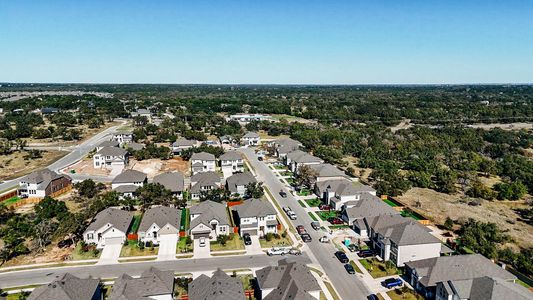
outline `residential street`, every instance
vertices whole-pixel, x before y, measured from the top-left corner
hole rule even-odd
[[[181,259],[168,261],[123,262],[112,266],[106,265],[75,266],[54,268],[47,268],[8,272],[0,273],[0,288],[4,288],[37,284],[44,284],[50,282],[60,275],[68,272],[76,276],[84,278],[91,276],[94,278],[114,278],[126,273],[131,276],[138,276],[144,271],[153,266],[162,270],[172,270],[176,273],[185,273],[214,270],[219,267],[225,270],[242,269],[259,268],[277,264],[277,261],[283,258],[279,256],[272,257],[265,255],[241,255],[237,256],[218,257],[198,259]],[[307,255],[289,256],[289,259],[307,264],[311,262]]]
[[[271,171],[266,164],[258,160],[253,148],[241,148],[237,150],[245,154],[257,174],[257,180],[262,182],[271,192],[280,206],[290,206],[297,215],[298,219],[291,222],[295,225],[304,225],[313,240],[312,242],[307,244],[312,254],[317,260],[334,285],[339,295],[343,299],[367,299],[367,295],[372,294],[357,276],[348,274],[343,267],[343,266],[334,255],[336,249],[332,243],[321,243],[317,240],[323,235],[323,231],[316,231],[311,228],[310,224],[312,220],[304,209],[299,205],[294,197],[290,194],[286,188]],[[287,192],[287,198],[282,198],[279,194],[280,189]]]

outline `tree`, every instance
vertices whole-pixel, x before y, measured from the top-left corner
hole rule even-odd
[[[148,183],[141,187],[136,190],[137,198],[143,207],[143,209],[147,209],[152,205],[161,205],[168,206],[174,202],[173,199],[172,192],[164,187],[164,186],[158,183]]]
[[[473,219],[469,219],[464,225],[462,225],[459,231],[459,244],[468,248],[477,253],[479,253],[491,259],[497,257],[498,244],[501,244],[509,240],[508,236],[502,233],[495,223],[486,222],[486,223],[477,221]]]
[[[466,193],[468,196],[476,198],[481,198],[486,200],[490,200],[494,199],[495,193],[489,188],[483,184],[478,180],[476,180],[472,185],[471,187]]]
[[[453,220],[449,217],[447,217],[445,221],[443,227],[444,225],[444,228],[448,230],[452,230],[453,228],[453,224],[454,226]]]
[[[93,198],[93,197],[97,196],[98,192],[104,189],[106,185],[100,184],[102,183],[97,184],[91,179],[86,179],[82,181],[75,184],[74,183],[74,187],[78,190],[78,194],[83,197]]]
[[[69,214],[68,209],[63,201],[59,201],[53,198],[47,196],[37,204],[36,204],[34,208],[38,223],[42,220],[48,220],[53,218],[57,218],[58,220],[62,220],[65,216]]]
[[[518,200],[524,197],[527,192],[527,187],[520,181],[509,183],[499,183],[495,184],[493,188],[497,194],[497,199],[502,200]]]
[[[247,185],[246,186],[245,198],[256,198],[258,199],[263,197],[264,193],[263,183],[261,182],[252,182]]]
[[[226,235],[220,234],[222,235],[218,235],[217,240],[217,242],[223,246],[225,246],[229,238],[228,235]]]
[[[206,201],[208,200],[220,203],[224,201],[228,201],[230,196],[230,192],[228,190],[220,188],[216,188],[214,189],[202,191],[200,193],[200,201]]]
[[[36,224],[33,235],[33,243],[35,248],[37,252],[41,252],[52,240],[52,236],[58,224],[48,219],[43,219],[37,224]]]
[[[296,177],[296,182],[298,186],[305,186],[309,188],[310,189],[312,189],[316,181],[316,177],[318,176],[317,172],[309,166],[308,165],[304,165],[300,167],[299,168]]]

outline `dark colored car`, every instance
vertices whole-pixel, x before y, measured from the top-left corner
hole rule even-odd
[[[258,157],[258,159],[257,157],[258,161],[263,161],[263,157]]]
[[[306,233],[306,231],[303,225],[299,225],[295,227],[297,228],[296,229],[298,233],[299,234],[301,234],[299,235]]]
[[[252,241],[250,235],[247,233],[246,232],[243,236],[244,244],[247,245],[251,245],[252,243]]]
[[[376,294],[372,294],[366,297],[368,298],[366,299],[371,300],[379,300],[378,296]]]
[[[354,252],[360,249],[359,248],[356,244],[349,244],[347,248],[348,248],[350,252]]]
[[[391,278],[384,280],[381,284],[385,287],[390,289],[391,288],[404,285],[403,284],[403,281],[399,278]]]
[[[340,262],[345,264],[349,262],[349,260],[345,253],[341,251],[337,251],[336,253],[335,251],[335,256],[338,258]]]
[[[300,235],[302,239],[305,243],[308,243],[312,241],[312,240],[311,236],[307,233],[304,233]]]
[[[329,219],[328,217],[328,222],[329,222],[334,225],[339,225],[344,224],[344,221],[341,219],[337,217],[330,217]]]
[[[355,274],[355,270],[351,264],[348,263],[344,265],[345,270],[350,274]]]
[[[311,227],[315,230],[319,230],[320,228],[320,223],[316,221],[312,221],[314,222],[311,222]]]
[[[323,204],[319,206],[319,209],[323,211],[330,211],[331,209],[331,207],[330,206],[326,204]]]
[[[287,193],[281,190],[279,193],[281,197],[286,198],[287,197]]]
[[[362,250],[358,252],[358,256],[362,258],[366,258],[369,257],[374,256],[374,251],[373,251],[369,249],[365,249],[367,250]]]

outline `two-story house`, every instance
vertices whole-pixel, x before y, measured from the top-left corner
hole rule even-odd
[[[120,145],[118,141],[112,140],[107,140],[109,141],[104,141],[99,144],[96,148],[96,152],[100,151],[102,148],[107,147],[119,147]]]
[[[98,152],[93,155],[93,168],[102,168],[116,170],[123,170],[128,164],[128,153],[125,149],[117,147],[110,147],[106,146],[106,147],[101,148]]]
[[[203,172],[213,172],[215,171],[216,163],[216,159],[214,155],[210,153],[204,152],[201,152],[197,153],[193,153],[190,159],[191,163],[192,174],[194,175]]]
[[[133,219],[133,213],[116,208],[106,208],[95,216],[83,234],[84,241],[88,244],[95,244],[99,250],[107,244],[123,244],[126,239],[126,235]]]
[[[112,190],[116,191],[124,196],[135,197],[135,191],[140,187],[144,186],[147,182],[147,175],[142,172],[134,170],[125,170],[115,177],[112,182]]]
[[[260,144],[260,136],[255,132],[246,132],[241,139],[241,143],[246,146],[256,146]]]
[[[227,178],[226,183],[226,189],[230,191],[231,195],[240,197],[244,197],[246,193],[246,189],[248,184],[252,183],[256,183],[257,181],[253,175],[249,172],[245,172],[243,173],[237,173]]]
[[[362,194],[371,194],[367,192],[374,189],[357,182],[353,182],[350,180],[344,178],[342,179],[335,179],[317,182],[315,185],[315,194],[325,203],[329,205],[336,210],[341,210],[346,203],[360,200]]]
[[[269,201],[258,199],[245,200],[242,204],[231,207],[234,213],[234,219],[239,228],[239,233],[242,235],[246,233],[262,237],[268,233],[278,233],[278,224],[276,211]]]
[[[19,182],[18,195],[22,197],[32,197],[43,198],[51,195],[71,186],[72,182],[71,177],[57,173],[48,169],[41,170],[35,171],[21,178]]]
[[[117,133],[113,134],[112,139],[113,140],[118,142],[120,146],[130,143],[134,141],[134,136],[132,132],[120,132],[122,133]]]
[[[319,158],[309,154],[306,152],[300,150],[296,150],[287,154],[285,157],[285,163],[292,172],[296,174],[298,173],[298,169],[303,166],[308,166],[322,164],[323,160]]]
[[[287,154],[294,151],[299,150],[302,145],[301,143],[297,141],[290,138],[282,138],[280,139],[274,140],[271,144],[274,148],[274,155],[279,158],[281,159],[285,158]]]
[[[180,230],[181,210],[172,207],[159,206],[153,207],[147,210],[144,214],[138,229],[138,240],[145,243],[150,241],[154,244],[158,245],[162,235],[175,235],[177,239]]]
[[[244,163],[243,158],[240,153],[239,153],[235,151],[228,151],[219,157],[220,165],[223,173],[231,175],[231,174],[244,171]]]
[[[206,192],[210,190],[216,189],[221,187],[221,177],[217,173],[213,172],[201,172],[203,173],[198,173],[194,175],[190,178],[191,186],[190,191],[191,199],[196,200],[200,199],[201,192]]]
[[[364,219],[368,217],[368,219],[382,215],[397,215],[401,214],[378,197],[368,193],[362,193],[359,200],[345,203],[341,215],[342,219],[357,233],[363,238],[368,238],[368,229]]]
[[[325,163],[321,164],[313,164],[309,165],[309,167],[315,175],[315,182],[320,182],[330,180],[340,180],[349,178],[343,171],[339,169],[335,166],[328,163]]]
[[[193,239],[197,239],[202,237],[207,238],[215,241],[219,235],[228,235],[233,232],[230,229],[230,221],[226,205],[208,200],[195,205],[190,208],[190,234]]]

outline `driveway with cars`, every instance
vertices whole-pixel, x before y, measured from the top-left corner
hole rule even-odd
[[[206,237],[205,242],[205,246],[200,246],[200,239],[194,239],[193,242],[193,257],[196,258],[207,258],[211,257],[210,250],[210,241]]]
[[[262,250],[258,235],[251,235],[250,237],[252,242],[251,245],[245,245],[246,253],[246,254],[250,255],[261,254],[265,253]]]
[[[159,247],[157,260],[171,260],[176,259],[176,251],[178,239],[178,235],[176,234],[164,234],[159,236]]]

